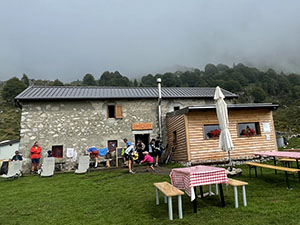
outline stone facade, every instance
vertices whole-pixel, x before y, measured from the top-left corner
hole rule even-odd
[[[118,147],[126,146],[123,142],[123,138],[127,138],[129,141],[134,142],[135,134],[149,134],[150,138],[156,138],[159,132],[158,127],[157,99],[145,99],[127,100],[117,99],[114,101],[88,100],[64,101],[60,100],[54,101],[40,101],[22,102],[22,108],[20,140],[20,148],[25,160],[24,167],[25,171],[29,169],[31,164],[30,159],[30,149],[34,141],[37,140],[42,148],[42,158],[46,156],[46,152],[56,145],[62,145],[64,150],[62,159],[57,159],[65,161],[64,169],[69,170],[73,169],[75,163],[65,157],[67,148],[73,148],[77,151],[78,155],[84,155],[87,146],[95,146],[99,148],[107,146],[108,140],[118,140]],[[173,111],[175,106],[182,108],[188,106],[209,104],[213,103],[213,100],[199,99],[178,99],[174,100],[168,99],[163,99],[162,106],[163,123],[162,125],[164,145],[166,145],[167,136],[166,133],[166,123],[165,116],[167,112]],[[123,119],[107,118],[108,105],[122,105]],[[132,123],[153,123],[153,130],[132,131]]]

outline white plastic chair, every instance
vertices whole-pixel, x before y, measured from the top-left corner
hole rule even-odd
[[[8,170],[7,174],[4,174],[0,176],[3,178],[7,178],[5,179],[12,178],[20,178],[18,177],[22,176],[22,161],[18,161],[20,160],[16,161],[13,161],[9,162]]]
[[[55,158],[53,157],[47,157],[49,158],[44,158],[44,159],[41,169],[40,177],[46,177],[53,176],[55,172]]]
[[[78,169],[75,170],[76,175],[77,174],[81,174],[85,173],[89,170],[90,162],[90,157],[88,156],[79,156],[79,160]]]

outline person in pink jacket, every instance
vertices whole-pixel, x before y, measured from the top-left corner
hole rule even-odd
[[[141,161],[140,164],[145,163],[149,164],[147,165],[153,170],[151,171],[155,171],[155,170],[153,166],[153,161],[154,161],[152,157],[151,157],[147,151],[146,151],[142,153],[144,154],[144,160]]]

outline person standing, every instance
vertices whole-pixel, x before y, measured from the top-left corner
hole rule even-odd
[[[144,143],[143,143],[141,139],[139,139],[137,140],[136,149],[138,153],[138,162],[142,161],[144,159],[144,155],[143,152],[145,151],[145,147],[146,147]]]
[[[157,140],[155,142],[155,151],[156,161],[155,166],[158,167],[159,165],[159,158],[160,158],[162,154],[161,143],[160,137],[157,137]]]
[[[135,173],[132,169],[133,161],[132,154],[134,149],[134,145],[130,144],[132,143],[130,142],[125,138],[124,137],[124,142],[126,145],[126,149],[124,153],[124,155],[126,159],[127,161],[128,159],[128,169],[130,174],[134,174]]]
[[[33,146],[32,146],[30,150],[31,154],[32,167],[31,172],[34,173],[34,172],[35,166],[37,171],[39,170],[40,159],[41,155],[41,148],[38,144],[38,141],[35,141]]]

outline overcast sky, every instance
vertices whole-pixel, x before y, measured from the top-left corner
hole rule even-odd
[[[207,63],[223,63],[232,66],[232,62],[265,68],[272,67],[280,71],[300,73],[300,0],[294,0],[153,0],[18,0],[0,0],[0,81],[15,76],[21,77],[24,72],[31,78],[70,81],[80,79],[87,73],[91,73],[98,79],[105,70],[113,71],[117,70],[129,77],[136,77],[150,73],[165,72],[177,65],[203,69]]]

